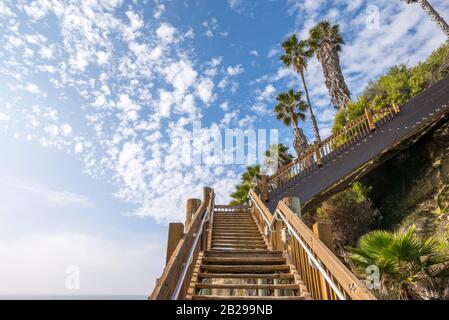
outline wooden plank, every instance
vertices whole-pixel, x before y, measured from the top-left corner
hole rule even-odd
[[[272,263],[281,263],[285,264],[286,262],[285,258],[281,257],[204,257],[203,260],[206,263],[223,263],[246,264],[251,264]]]
[[[290,267],[287,265],[240,265],[236,266],[220,265],[202,265],[201,269],[211,272],[223,271],[229,273],[229,272],[242,273],[249,273],[275,271],[289,271]]]
[[[202,283],[197,283],[195,287],[198,289],[259,289],[268,290],[281,289],[288,290],[299,291],[298,285],[294,284],[224,284]]]
[[[304,297],[300,296],[224,296],[204,295],[194,295],[192,300],[304,300]]]
[[[226,279],[232,278],[231,279],[235,278],[236,279],[259,279],[257,278],[264,279],[294,279],[294,276],[292,274],[288,273],[259,274],[255,273],[238,273],[240,274],[232,273],[199,273],[197,277],[202,278]]]
[[[166,256],[166,266],[176,248],[184,233],[184,225],[181,223],[170,223],[169,226],[167,243]]]

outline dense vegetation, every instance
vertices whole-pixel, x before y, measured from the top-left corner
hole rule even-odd
[[[370,82],[357,100],[348,104],[345,109],[340,110],[335,117],[333,130],[336,131],[340,129],[349,122],[363,114],[366,108],[375,110],[390,106],[394,104],[400,105],[406,102],[412,97],[416,95],[442,78],[449,74],[449,44],[445,44],[436,50],[423,62],[413,67],[408,67],[404,65],[393,66],[386,74],[382,76],[376,81]]]

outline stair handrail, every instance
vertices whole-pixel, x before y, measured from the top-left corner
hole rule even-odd
[[[171,299],[176,301],[179,297],[179,294],[184,283],[187,272],[190,266],[193,261],[193,256],[199,240],[204,231],[204,225],[208,220],[213,219],[214,205],[214,193],[212,192],[208,205],[207,209],[205,213],[202,218],[200,225],[197,232],[192,235],[196,238],[195,239],[193,244],[190,248],[188,257],[182,269],[180,278],[178,280],[174,291]]]
[[[335,255],[304,223],[283,201],[278,202],[274,216],[263,203],[259,196],[251,189],[248,196],[263,219],[257,222],[264,223],[270,232],[267,236],[273,248],[278,249],[279,244],[275,233],[279,230],[274,230],[273,226],[280,217],[283,222],[301,247],[313,269],[316,269],[329,288],[321,282],[317,283],[309,283],[307,274],[315,272],[308,267],[304,265],[304,260],[300,261],[297,260],[295,266],[299,272],[314,299],[331,299],[335,298],[339,300],[353,299],[370,300],[375,300],[375,297],[362,283]],[[292,254],[290,246],[284,246],[289,254],[292,261],[295,262],[293,258],[299,254],[297,251]],[[320,288],[309,289],[313,285]]]
[[[182,292],[186,293],[191,276],[192,271],[190,268],[193,261],[196,261],[199,251],[207,249],[207,237],[204,237],[204,243],[200,241],[206,230],[205,223],[210,220],[214,212],[215,196],[214,191],[211,189],[209,198],[207,202],[203,200],[193,216],[192,220],[186,228],[185,232],[172,254],[162,273],[161,277],[157,280],[156,285],[149,299],[154,300],[166,300],[184,298],[181,294]]]

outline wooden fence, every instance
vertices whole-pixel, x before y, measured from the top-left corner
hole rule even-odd
[[[269,177],[263,178],[261,186],[263,200],[273,199],[280,194],[297,181],[306,176],[311,172],[324,163],[333,159],[352,146],[364,139],[377,128],[381,126],[399,113],[399,109],[395,104],[391,107],[373,111],[366,109],[364,115],[348,123],[345,127],[324,140],[320,143],[316,143],[291,163],[285,166],[278,172]]]

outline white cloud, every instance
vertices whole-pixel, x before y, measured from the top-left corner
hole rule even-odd
[[[175,41],[175,38],[174,38],[176,31],[176,29],[169,24],[167,23],[162,23],[158,29],[156,30],[156,34],[163,42],[167,43],[171,43]]]
[[[7,5],[3,1],[1,2],[0,3],[0,15],[7,17],[15,17],[15,15]]]
[[[214,82],[209,78],[203,78],[198,84],[196,90],[198,96],[202,101],[203,103],[208,104],[211,102],[214,96],[213,94]]]
[[[276,92],[276,88],[270,83],[271,84],[266,85],[263,91],[260,92],[257,97],[257,100],[261,101],[265,101],[270,100],[273,98],[273,94]]]
[[[249,51],[249,54],[254,56],[257,57],[259,56],[259,54],[257,50],[253,50]]]
[[[87,196],[63,190],[53,190],[42,186],[35,183],[29,183],[23,184],[17,186],[23,189],[34,194],[49,203],[61,207],[71,207],[90,208],[94,206],[90,201]]]
[[[166,9],[164,4],[161,3],[157,5],[155,11],[154,9],[153,17],[157,19],[161,19],[160,18],[165,11],[165,9]]]
[[[33,83],[28,83],[26,87],[26,90],[31,93],[33,94],[37,94],[41,93],[41,91],[37,85]]]
[[[229,66],[227,69],[227,71],[228,75],[233,76],[240,74],[244,72],[244,69],[240,63],[239,65],[233,66],[235,67]]]
[[[11,117],[5,114],[1,113],[0,114],[0,121],[8,121],[10,118]]]
[[[168,65],[164,70],[165,78],[168,82],[172,84],[175,89],[181,94],[184,94],[191,86],[195,81],[197,76],[197,72],[193,69],[191,64],[187,61],[182,60]]]

